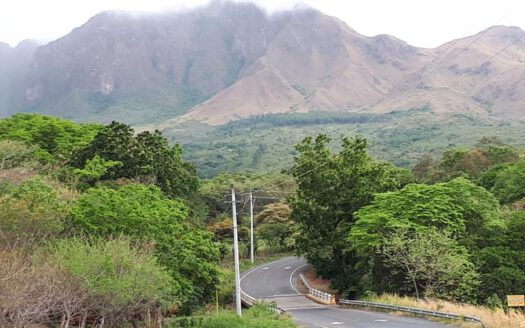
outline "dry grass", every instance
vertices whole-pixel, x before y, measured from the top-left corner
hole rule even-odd
[[[487,307],[453,303],[440,300],[417,300],[413,298],[406,297],[402,297],[395,295],[385,294],[381,296],[366,298],[370,301],[395,305],[448,312],[468,316],[474,316],[480,318],[485,324],[487,328],[525,328],[525,313],[518,311],[511,311],[509,315],[501,309],[491,309]],[[461,327],[474,327],[471,323],[457,323]]]

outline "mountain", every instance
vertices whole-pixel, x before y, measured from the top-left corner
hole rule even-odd
[[[381,113],[425,107],[436,113],[468,113],[496,119],[513,120],[523,119],[525,96],[525,32],[516,27],[494,26],[473,36],[452,41],[434,49],[417,48],[389,35],[363,36],[338,19],[309,8],[300,8],[270,15],[253,4],[215,1],[190,11],[158,14],[132,14],[124,12],[105,12],[97,15],[64,37],[39,47],[20,44],[15,49],[0,43],[0,114],[4,116],[19,111],[40,112],[82,121],[109,121],[114,119],[137,125],[151,125],[169,129],[185,122],[197,121],[215,125],[263,114],[320,112]]]
[[[432,63],[407,78],[406,83],[392,90],[390,97],[376,107],[377,111],[385,112],[397,109],[416,108],[427,106],[438,112],[472,112],[489,115],[494,118],[512,120],[525,118],[525,32],[518,27],[493,26],[473,36],[453,41],[434,49],[435,57]]]
[[[29,69],[34,53],[38,46],[37,42],[30,40],[26,40],[19,43],[16,47],[12,48],[7,44],[0,42],[0,113],[4,113],[12,104],[10,100],[17,89],[21,89],[25,87],[20,84],[21,80],[20,77],[25,75]]]

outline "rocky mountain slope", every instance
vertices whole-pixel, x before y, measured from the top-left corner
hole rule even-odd
[[[209,5],[186,12],[138,15],[121,12],[101,13],[67,35],[46,45],[25,49],[24,55],[16,54],[20,50],[0,43],[0,114],[5,116],[17,111],[36,111],[78,120],[108,121],[114,119],[137,125],[152,124],[163,127],[194,120],[216,125],[260,114],[323,111],[370,112],[379,113],[425,107],[436,113],[465,112],[502,119],[520,120],[525,114],[525,32],[515,27],[496,26],[471,37],[453,41],[434,49],[417,48],[389,35],[370,37],[361,35],[336,18],[325,15],[313,9],[302,8],[270,15],[252,4],[213,2]]]

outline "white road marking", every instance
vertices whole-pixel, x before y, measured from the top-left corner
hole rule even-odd
[[[289,280],[290,285],[294,291],[298,294],[301,294],[294,286],[292,282],[292,279],[295,272],[301,268],[310,264],[306,263],[296,268],[291,274]]]
[[[333,322],[330,324],[335,325],[341,325],[345,323],[343,322]]]
[[[263,264],[263,265],[258,266],[251,269],[246,272],[242,275],[240,280],[242,281],[243,279],[255,271],[266,265],[267,264]],[[291,256],[291,257],[284,258],[273,262],[272,263],[278,262],[291,259],[296,257]]]
[[[260,270],[268,270],[269,268],[270,267],[265,267]]]
[[[283,269],[287,270],[292,269],[290,268],[292,267],[288,266]]]
[[[373,321],[380,322],[385,322],[389,320],[383,319],[377,319]]]

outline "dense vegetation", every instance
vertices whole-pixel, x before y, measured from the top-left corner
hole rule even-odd
[[[459,147],[473,147],[483,136],[494,135],[501,137],[506,143],[521,145],[525,144],[525,124],[521,122],[501,122],[463,114],[452,113],[437,115],[426,108],[375,115],[366,114],[318,112],[286,114],[271,114],[233,122],[224,126],[213,127],[189,121],[179,126],[167,127],[164,133],[172,142],[178,142],[185,148],[185,159],[195,164],[201,177],[210,178],[224,172],[249,172],[256,173],[292,160],[296,153],[294,146],[307,136],[324,134],[336,140],[349,135],[361,135],[367,138],[370,153],[376,158],[388,161],[398,166],[408,168],[416,164],[421,156],[428,153],[438,157],[447,149]],[[331,142],[332,149],[339,149],[339,144]]]
[[[292,243],[283,246],[284,239],[291,237],[293,223],[289,219],[290,208],[285,203],[275,203],[294,191],[295,184],[291,176],[266,174],[256,176],[237,174],[224,174],[208,181],[200,181],[192,164],[183,160],[181,146],[169,144],[159,131],[135,133],[129,126],[116,122],[105,125],[82,125],[56,118],[33,114],[18,114],[0,121],[0,260],[3,264],[0,270],[0,327],[23,327],[34,324],[84,327],[98,323],[108,327],[149,326],[166,316],[179,317],[200,310],[218,296],[221,307],[232,303],[233,273],[231,268],[232,240],[232,222],[224,196],[231,183],[235,183],[244,205],[239,210],[241,225],[241,254],[245,259],[249,253],[246,211],[247,192],[251,186],[260,185],[273,190],[271,194],[256,191],[256,210],[266,209],[257,219],[258,238],[257,249],[259,254],[293,249]],[[200,320],[203,327],[227,324],[242,327],[248,325],[266,327],[293,327],[291,321],[253,310],[247,319],[237,319],[228,314],[223,314],[217,318]],[[271,233],[284,226],[286,230],[278,235]],[[273,226],[277,218],[281,224]]]
[[[503,304],[506,294],[522,293],[525,288],[525,246],[523,239],[525,225],[523,184],[524,166],[518,150],[502,143],[498,138],[483,138],[474,149],[458,149],[445,152],[439,161],[425,157],[414,167],[414,177],[385,163],[375,161],[367,154],[366,141],[360,137],[342,140],[342,150],[334,154],[329,148],[330,140],[321,134],[317,139],[307,138],[296,147],[298,153],[293,173],[297,182],[297,195],[290,200],[293,221],[297,222],[300,234],[296,241],[297,250],[308,258],[321,276],[332,279],[333,285],[346,296],[357,297],[373,293],[398,293],[420,297],[430,297],[496,306]],[[427,183],[417,185],[414,180]]]
[[[341,137],[340,145],[323,133],[315,138],[307,136],[289,153],[295,157],[259,174],[223,172],[208,180],[199,180],[193,164],[184,160],[181,146],[171,145],[160,131],[135,133],[131,127],[115,121],[107,125],[84,125],[36,114],[17,114],[0,122],[0,327],[21,327],[36,324],[81,326],[103,322],[107,327],[146,326],[171,316],[168,326],[179,327],[190,321],[203,327],[231,326],[292,327],[292,322],[255,309],[243,320],[224,312],[213,318],[208,316],[180,317],[209,309],[212,302],[225,307],[233,301],[232,236],[230,185],[236,186],[241,258],[249,258],[249,194],[254,200],[256,255],[261,256],[294,252],[306,256],[321,277],[331,279],[333,285],[345,298],[394,292],[419,298],[429,297],[501,307],[506,295],[525,291],[525,160],[522,151],[496,137],[482,138],[470,148],[449,148],[440,155],[421,155],[411,171],[371,157],[365,137]],[[384,120],[395,121],[397,115],[411,115],[417,120],[419,111],[406,114],[389,114],[386,118],[324,116],[305,117],[314,125],[333,120],[356,126],[369,119],[380,127]],[[272,119],[255,117],[252,123],[283,128],[306,118],[285,116]],[[276,149],[262,147],[255,158],[248,159],[253,167],[262,167],[261,159]]]
[[[0,160],[2,164],[0,194],[0,257],[3,264],[0,282],[0,326],[5,327],[60,323],[83,325],[104,321],[110,328],[156,320],[167,314],[187,313],[204,304],[212,297],[222,274],[219,265],[219,247],[211,233],[193,223],[188,205],[191,195],[197,192],[198,181],[192,164],[182,161],[180,147],[167,145],[167,141],[159,132],[134,134],[132,129],[122,124],[114,122],[106,126],[76,124],[72,122],[39,115],[20,114],[0,121]]]

